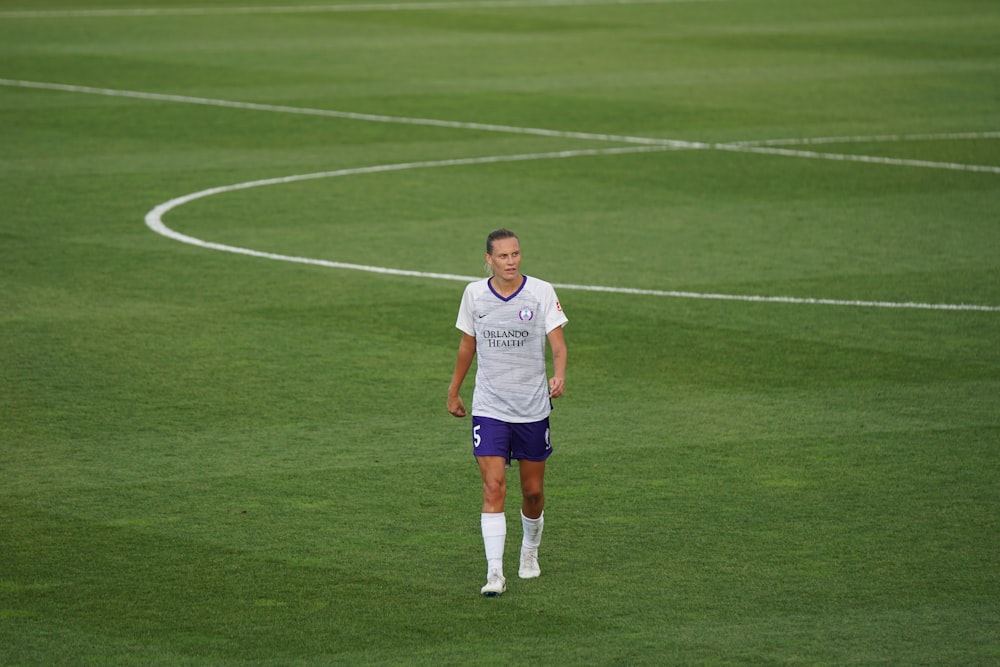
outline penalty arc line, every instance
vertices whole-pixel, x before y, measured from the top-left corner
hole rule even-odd
[[[145,224],[154,232],[168,238],[197,247],[266,259],[339,269],[353,270],[388,275],[467,282],[476,281],[479,277],[444,273],[428,272],[350,263],[274,253],[207,241],[175,231],[163,223],[163,216],[182,205],[210,196],[258,187],[353,175],[380,173],[413,169],[537,160],[673,150],[670,146],[648,147],[634,147],[578,150],[504,156],[495,156],[390,164],[265,179],[207,189],[170,200],[155,207],[145,217]],[[1000,312],[1000,307],[969,304],[940,304],[830,299],[753,295],[737,295],[554,283],[557,288],[570,290],[681,298],[769,303],[933,310]]]
[[[399,269],[280,254],[207,241],[172,230],[163,221],[163,216],[182,205],[210,196],[258,187],[353,175],[369,174],[425,168],[498,163],[520,161],[603,155],[621,154],[670,150],[670,147],[624,147],[603,149],[588,149],[547,153],[464,158],[379,165],[265,179],[207,189],[172,199],[153,208],[145,217],[145,224],[157,234],[183,243],[203,248],[267,259],[340,269],[354,270],[388,275],[440,279],[469,282],[478,278],[470,276]]]

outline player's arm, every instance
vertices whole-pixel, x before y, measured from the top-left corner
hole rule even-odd
[[[549,382],[551,398],[557,398],[563,394],[565,389],[565,380],[567,360],[567,350],[562,327],[558,326],[548,333],[548,340],[552,355],[554,373]]]
[[[466,417],[466,409],[459,394],[463,382],[470,368],[476,352],[476,338],[464,332],[459,346],[457,358],[452,380],[448,390],[447,406],[450,413],[457,417]]]

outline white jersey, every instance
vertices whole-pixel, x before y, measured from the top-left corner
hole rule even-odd
[[[514,423],[525,423],[543,420],[549,415],[551,408],[546,370],[546,335],[557,327],[564,326],[568,321],[561,308],[554,289],[550,283],[525,276],[520,289],[507,299],[500,297],[493,289],[488,278],[474,282],[466,286],[455,327],[476,339],[477,369],[471,414]]]

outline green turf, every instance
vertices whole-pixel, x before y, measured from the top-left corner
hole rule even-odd
[[[59,10],[180,7],[171,2],[4,0],[0,10],[0,171],[0,665],[332,665],[993,664],[1000,660],[1000,293],[1000,7],[994,2],[737,0],[326,12],[224,13],[225,8],[305,6],[292,0],[190,0],[202,13],[67,15]],[[570,355],[567,395],[556,403],[540,579],[517,580],[516,475],[508,503],[507,594],[493,601],[478,596],[486,568],[478,529],[480,493],[467,428],[444,410],[459,334],[453,326],[463,283],[274,261],[192,247],[154,234],[143,222],[152,207],[186,194],[258,180],[411,163],[636,146],[625,142],[247,109],[11,85],[14,80],[287,107],[707,143],[841,137],[830,143],[773,147],[902,161],[888,164],[711,149],[537,159],[349,173],[207,196],[166,213],[168,227],[206,241],[297,257],[466,276],[480,274],[485,233],[505,225],[521,234],[525,272],[560,284],[799,299],[987,306],[979,311],[740,301],[560,289]]]

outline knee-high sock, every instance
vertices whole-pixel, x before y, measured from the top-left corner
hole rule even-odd
[[[536,519],[531,519],[525,516],[522,511],[521,516],[523,529],[522,548],[531,548],[536,549],[539,547],[542,535],[544,522],[544,512]]]
[[[498,572],[502,575],[503,569],[502,565],[506,534],[506,520],[504,513],[481,513],[481,527],[489,570]]]

